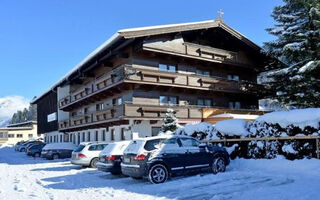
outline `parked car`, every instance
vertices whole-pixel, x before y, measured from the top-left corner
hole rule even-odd
[[[97,163],[99,159],[99,154],[108,144],[109,143],[101,142],[83,142],[85,143],[81,143],[72,153],[72,156],[71,163],[77,165],[85,166],[89,166],[93,168],[95,168],[97,167]]]
[[[41,156],[41,152],[43,148],[46,144],[42,143],[43,144],[35,144],[28,148],[26,152],[28,156],[39,157]]]
[[[54,159],[71,158],[72,152],[77,146],[75,144],[71,143],[51,143],[44,146],[41,153],[41,157],[51,160]]]
[[[99,157],[99,161],[97,164],[98,170],[106,172],[110,172],[112,174],[121,174],[121,167],[120,165],[121,163],[124,150],[126,149],[130,142],[131,141],[119,141],[121,142],[116,142],[108,144],[100,154]]]
[[[21,145],[26,142],[24,141],[20,141],[16,143],[15,146],[15,151],[18,151],[18,149],[20,146]]]
[[[33,140],[32,141],[28,141],[24,143],[23,142],[20,146],[19,144],[18,151],[21,152],[25,152],[29,144],[30,145],[38,143],[43,143],[41,141]]]
[[[36,145],[45,144],[41,141],[34,141],[36,142],[32,142],[26,145],[25,147],[25,151],[27,154],[28,149],[33,146]]]
[[[220,147],[204,144],[193,138],[186,136],[170,135],[172,136],[160,136],[133,140],[125,150],[121,166],[122,174],[137,178],[147,177],[151,183],[159,184],[165,182],[170,176],[182,175],[192,173],[196,173],[209,170],[214,174],[225,171],[226,167],[230,162],[228,153],[225,149]]]

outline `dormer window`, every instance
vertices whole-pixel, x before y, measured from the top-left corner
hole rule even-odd
[[[176,72],[176,66],[174,65],[160,64],[159,65],[159,71],[165,71],[172,72]]]

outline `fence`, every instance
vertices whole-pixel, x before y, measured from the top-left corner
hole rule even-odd
[[[229,143],[246,142],[255,141],[263,141],[268,142],[266,141],[284,140],[315,140],[316,146],[316,156],[319,160],[320,158],[320,149],[319,151],[320,146],[319,142],[320,138],[320,136],[289,136],[285,137],[271,137],[253,138],[237,138],[229,139],[211,140],[206,140],[203,142],[216,143],[223,143],[226,147],[228,142]]]

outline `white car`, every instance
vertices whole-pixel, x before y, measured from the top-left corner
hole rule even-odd
[[[93,168],[95,168],[98,166],[96,165],[99,159],[99,155],[102,150],[108,145],[108,143],[102,142],[83,142],[72,152],[71,163],[77,165],[85,166],[89,166]]]

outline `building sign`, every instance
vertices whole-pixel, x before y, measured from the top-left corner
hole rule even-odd
[[[52,113],[48,115],[47,116],[47,122],[51,122],[57,120],[57,113],[55,112],[53,113]]]

